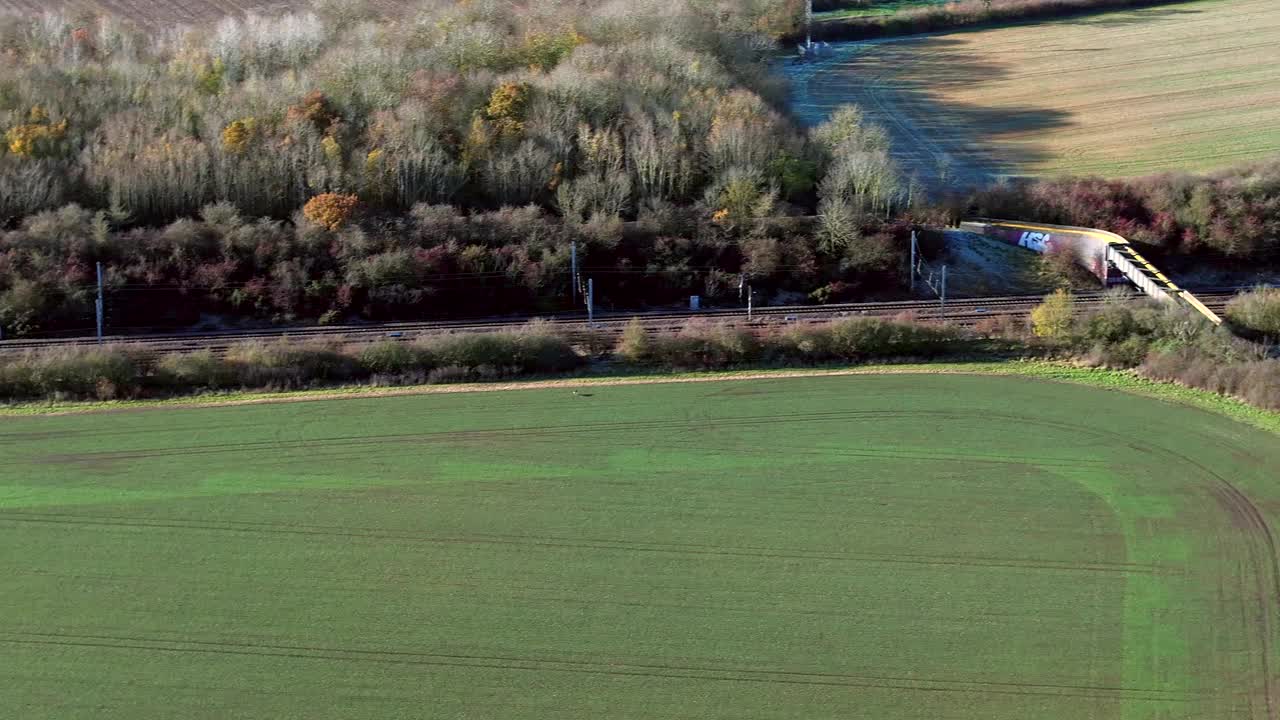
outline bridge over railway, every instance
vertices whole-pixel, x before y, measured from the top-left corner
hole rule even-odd
[[[1160,301],[1185,305],[1217,325],[1223,322],[1220,316],[1192,293],[1178,286],[1136,250],[1128,240],[1117,234],[1097,229],[981,218],[962,221],[961,229],[1042,253],[1057,250],[1072,251],[1079,262],[1106,284],[1129,282],[1147,295]]]

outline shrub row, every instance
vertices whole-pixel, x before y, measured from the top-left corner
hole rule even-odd
[[[1280,411],[1280,360],[1257,360],[1224,364],[1204,354],[1184,350],[1152,353],[1139,368],[1140,374],[1151,379],[1181,384],[1239,398],[1257,407]]]
[[[651,336],[637,322],[629,326],[616,347],[610,347],[606,336],[582,338],[579,349],[544,325],[534,323],[517,332],[446,334],[411,343],[390,341],[358,346],[258,343],[235,346],[220,356],[208,351],[166,355],[149,363],[122,347],[69,348],[0,358],[0,399],[65,398],[115,399],[238,389],[282,390],[353,383],[394,384],[451,382],[567,373],[583,366],[591,354],[605,355],[634,366],[671,369],[701,369],[766,364],[816,364],[893,357],[931,357],[959,352],[972,347],[966,334],[955,328],[869,318],[860,318],[757,335],[741,328],[693,320],[680,332]]]
[[[352,383],[452,382],[568,372],[585,362],[566,339],[535,323],[520,331],[442,335],[411,343],[390,341],[358,346],[343,346],[278,343],[251,343],[234,346],[221,356],[208,351],[164,355],[150,363],[127,348],[112,346],[32,352],[0,359],[0,399],[65,398],[113,399],[236,389],[284,390]]]
[[[1265,348],[1239,339],[1225,328],[1217,327],[1181,308],[1152,302],[1112,302],[1097,311],[1064,323],[1052,323],[1053,332],[1044,332],[1048,325],[1037,321],[1035,329],[1052,343],[1092,365],[1135,370],[1140,375],[1154,380],[1179,382],[1188,386],[1237,397],[1259,407],[1280,410],[1280,360],[1268,358]],[[1070,317],[1070,296],[1055,294],[1041,307],[1054,309],[1055,315],[1065,303]]]
[[[411,343],[390,341],[358,346],[255,344],[236,346],[220,357],[207,351],[164,356],[148,364],[121,347],[56,350],[0,357],[0,400],[47,398],[114,399],[237,389],[281,390],[354,383],[389,384],[457,382],[567,373],[584,366],[590,355],[603,355],[630,367],[676,370],[718,369],[743,366],[845,364],[885,358],[924,358],[985,354],[1008,350],[1034,355],[1047,350],[1063,352],[1094,365],[1130,369],[1143,376],[1236,396],[1262,408],[1280,409],[1280,361],[1268,358],[1264,350],[1177,308],[1155,304],[1116,301],[1095,312],[1060,323],[1033,323],[1042,340],[1031,341],[1020,324],[996,324],[976,332],[904,319],[850,318],[815,326],[796,326],[759,332],[695,319],[678,332],[654,334],[634,320],[610,350],[604,335],[581,339],[579,349],[541,323],[513,332],[442,335]],[[1070,295],[1057,295],[1050,302],[1070,309]]]
[[[0,398],[17,399],[40,397],[68,397],[106,399],[136,395],[142,384],[144,373],[135,358],[117,346],[90,349],[71,348],[29,353],[0,360]]]
[[[626,328],[616,350],[617,357],[632,364],[675,369],[714,369],[750,364],[810,365],[828,363],[847,363],[887,357],[933,357],[970,351],[975,346],[969,335],[956,327],[877,318],[852,318],[816,326],[799,326],[780,331],[757,334],[746,329],[696,321],[674,334],[651,335],[636,321]]]
[[[1237,331],[1268,342],[1280,342],[1280,288],[1260,288],[1254,291],[1240,295],[1229,304],[1226,315],[1228,320]]]

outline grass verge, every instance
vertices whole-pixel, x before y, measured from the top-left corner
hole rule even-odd
[[[1098,387],[1185,405],[1219,414],[1280,435],[1280,413],[1257,408],[1237,399],[1194,388],[1145,379],[1130,371],[1084,367],[1060,361],[1003,361],[882,364],[802,369],[793,368],[659,373],[599,373],[587,376],[493,382],[385,387],[353,386],[284,392],[240,391],[161,399],[102,401],[46,401],[17,403],[0,407],[0,417],[67,414],[159,408],[196,407],[313,401],[348,398],[368,398],[431,394],[486,392],[544,388],[724,381],[774,378],[882,374],[966,374],[1021,377]]]

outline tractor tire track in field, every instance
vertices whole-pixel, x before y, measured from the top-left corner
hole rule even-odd
[[[910,460],[925,462],[962,462],[1001,465],[1024,466],[1031,462],[1041,467],[1076,468],[1088,466],[1102,467],[1108,464],[1102,461],[1064,457],[1045,457],[1022,455],[1005,455],[970,453],[949,453],[919,449],[901,450],[865,448],[857,450],[839,450],[823,449],[828,455],[854,459],[877,459]],[[743,448],[739,445],[717,448],[706,442],[690,440],[674,440],[663,443],[664,447],[681,447],[704,452],[717,450],[742,456],[753,455],[765,459],[771,457],[775,452],[767,448]],[[803,481],[780,487],[803,488],[840,481],[817,480],[813,481]]]
[[[797,670],[619,662],[603,662],[503,655],[477,655],[394,649],[385,650],[298,645],[156,638],[132,636],[38,632],[22,630],[0,630],[0,643],[27,645],[175,653],[235,655],[310,660],[434,666],[478,670],[552,672],[686,680],[821,686],[950,693],[1103,699],[1134,699],[1151,702],[1178,703],[1200,702],[1199,694],[1147,688],[961,680],[814,672]]]
[[[797,560],[958,567],[1021,569],[1045,571],[1172,575],[1182,574],[1178,569],[1149,564],[1104,562],[1100,561],[1080,562],[1042,559],[830,551],[826,552],[801,549],[634,541],[614,539],[492,534],[456,536],[376,528],[196,520],[169,518],[138,518],[57,513],[9,512],[0,514],[0,522],[186,531],[275,535],[296,535],[448,545],[492,545],[519,548],[545,548],[557,550],[586,550],[746,558],[772,560]]]
[[[928,130],[923,130],[916,125],[916,113],[906,111],[890,98],[885,88],[886,72],[881,72],[872,78],[866,87],[867,94],[880,112],[882,118],[887,118],[900,133],[913,141],[917,147],[925,148],[935,165],[925,177],[932,179],[934,190],[956,187],[982,187],[990,184],[1000,172],[999,167],[992,165],[985,157],[964,146],[947,148],[942,145],[955,145],[954,138],[950,137],[929,138]],[[942,51],[920,54],[930,59],[939,55]],[[944,163],[948,165],[945,175],[941,169]],[[895,137],[894,147],[899,145]]]
[[[1280,607],[1280,559],[1274,534],[1265,517],[1249,497],[1225,477],[1191,457],[1167,448],[1131,443],[1130,448],[1146,454],[1166,455],[1212,479],[1213,485],[1205,489],[1223,509],[1244,541],[1246,556],[1240,559],[1243,567],[1239,575],[1245,638],[1257,638],[1256,653],[1261,676],[1260,690],[1263,696],[1264,710],[1263,718],[1270,720],[1277,718],[1277,679],[1273,671],[1273,640],[1276,624],[1273,615]],[[1258,603],[1256,612],[1249,612],[1247,597]],[[1248,695],[1252,707],[1253,691]]]
[[[1190,53],[1180,52],[1128,61],[1110,62],[1094,65],[1083,65],[1072,67],[1073,72],[1094,72],[1108,71],[1187,59],[1214,57],[1222,53],[1219,49]],[[1042,70],[1027,72],[1013,72],[1006,75],[1004,79],[1015,80],[1060,76],[1061,71]],[[1231,51],[1245,51],[1274,48],[1274,43],[1269,42],[1233,45]],[[1196,38],[1201,41],[1224,40],[1239,38],[1239,31],[1203,35]],[[1085,108],[1112,109],[1104,100],[1079,106]],[[1163,78],[1174,79],[1182,77],[1196,77],[1192,72],[1167,74]],[[1215,89],[1231,89],[1234,85],[1215,86]],[[1188,93],[1192,90],[1178,90],[1176,94]],[[1239,85],[1251,85],[1255,83],[1242,83]]]
[[[679,420],[625,421],[569,424],[545,426],[520,426],[504,428],[376,435],[347,435],[295,440],[272,440],[194,445],[148,449],[76,453],[47,456],[46,462],[94,462],[128,460],[229,452],[238,453],[267,450],[323,448],[347,443],[390,444],[407,442],[454,441],[479,441],[503,438],[553,437],[586,433],[635,432],[695,427],[747,427],[781,422],[817,422],[829,420],[848,420],[864,418],[891,418],[911,415],[894,411],[832,411],[828,412],[773,416],[767,415],[715,418],[691,418]]]
[[[1273,672],[1273,638],[1274,628],[1273,615],[1280,600],[1280,562],[1277,558],[1277,548],[1274,535],[1265,518],[1250,498],[1223,476],[1184,455],[1170,451],[1171,455],[1204,472],[1214,479],[1218,486],[1214,493],[1242,530],[1245,537],[1255,586],[1252,593],[1259,606],[1252,619],[1259,627],[1258,637],[1260,646],[1258,651],[1265,705],[1265,718],[1271,720],[1277,717],[1277,697],[1276,678]],[[1247,582],[1242,573],[1241,583]]]
[[[712,418],[692,417],[680,420],[624,421],[488,429],[378,435],[347,435],[295,440],[276,440],[210,444],[144,449],[57,454],[41,457],[40,462],[96,465],[157,458],[269,451],[321,449],[421,442],[470,442],[509,438],[558,438],[582,434],[652,431],[776,426],[782,423],[810,423],[873,419],[923,418],[969,422],[974,418],[971,413],[956,411],[831,411],[825,412]],[[1077,435],[1107,440],[1107,435],[1090,430],[1087,426],[1049,421],[1029,416],[1014,414],[987,413],[985,419],[999,419],[1021,424],[1031,424],[1069,431]],[[945,454],[919,453],[921,459],[1009,462],[1008,458]],[[1080,460],[1070,457],[1057,458],[1037,458],[1038,461],[1080,464]]]
[[[999,171],[966,149],[950,147],[951,137],[933,136],[916,124],[914,115],[901,109],[886,87],[886,77],[892,69],[883,69],[873,75],[846,77],[842,72],[848,62],[857,62],[852,58],[845,58],[840,61],[819,61],[820,65],[808,76],[801,79],[800,102],[795,104],[810,108],[828,107],[833,110],[838,103],[828,101],[816,87],[835,77],[835,81],[848,96],[848,100],[872,111],[869,116],[890,132],[892,154],[905,168],[911,170],[930,192],[941,192],[954,184],[978,186],[986,184]],[[901,37],[887,40],[862,42],[858,46],[874,50],[883,44],[899,42]],[[913,56],[923,60],[942,54],[945,50],[918,52]],[[928,157],[928,164],[921,164],[911,153],[925,153]],[[942,172],[943,164],[950,164],[945,178]],[[809,117],[808,121],[816,125],[819,118]]]

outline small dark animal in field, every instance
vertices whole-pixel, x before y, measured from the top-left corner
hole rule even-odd
[[[580,392],[577,390],[572,390],[572,394],[577,397],[593,397],[594,393],[590,393]]]

